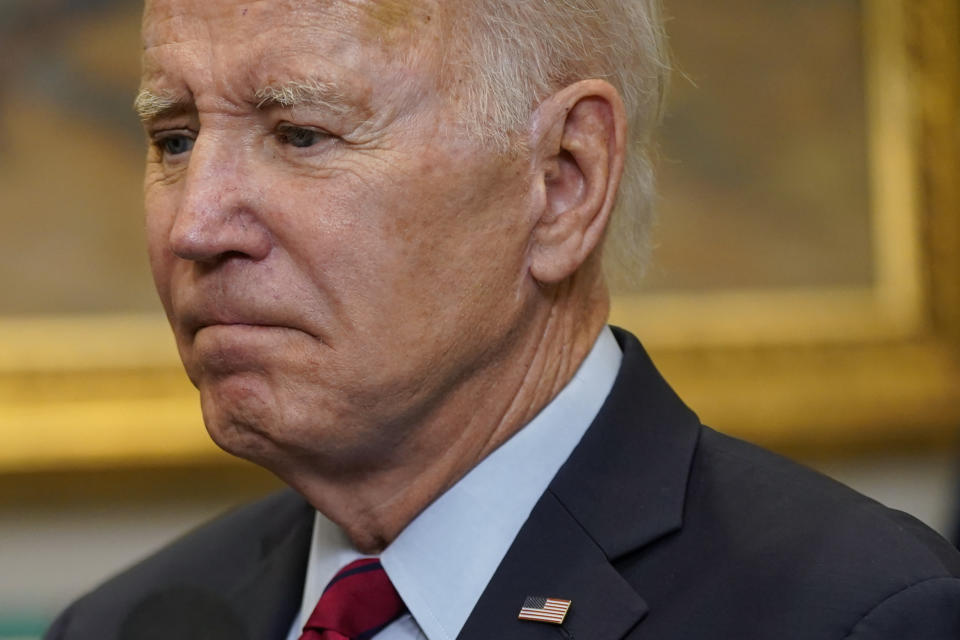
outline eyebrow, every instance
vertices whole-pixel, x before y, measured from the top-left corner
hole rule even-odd
[[[275,105],[287,108],[301,106],[321,107],[341,116],[350,110],[350,101],[343,92],[331,83],[311,79],[305,80],[294,80],[274,85],[269,85],[255,91],[256,109],[263,109]],[[139,91],[134,101],[133,107],[141,121],[145,123],[164,117],[181,113],[188,110],[191,100],[168,92],[159,92],[146,88]]]
[[[146,123],[164,116],[186,111],[189,100],[166,92],[158,93],[149,89],[141,89],[135,98],[133,106],[135,111],[142,122]]]
[[[350,110],[350,99],[333,84],[314,79],[288,81],[277,85],[269,85],[258,90],[254,94],[258,102],[256,106],[260,109],[274,105],[285,107],[310,106],[323,108],[338,114],[344,114]]]

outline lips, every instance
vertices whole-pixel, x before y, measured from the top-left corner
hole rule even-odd
[[[225,307],[215,309],[203,308],[192,308],[184,310],[179,310],[175,313],[176,323],[182,335],[191,338],[204,329],[214,327],[234,327],[238,329],[282,329],[298,331],[312,335],[306,328],[304,324],[275,311],[267,312],[261,309],[251,308],[249,304],[245,308]]]
[[[235,262],[229,262],[207,271],[195,269],[183,274],[176,286],[171,287],[172,294],[168,309],[172,324],[180,338],[191,342],[199,331],[211,327],[231,327],[257,329],[284,329],[301,332],[319,340],[322,332],[315,319],[326,316],[322,309],[316,309],[312,299],[299,300],[290,295],[283,296],[286,290],[281,283],[265,282],[262,277],[253,277],[247,272],[235,273],[241,265]]]
[[[186,335],[191,336],[194,338],[202,331],[210,329],[230,329],[238,331],[261,331],[276,330],[295,331],[303,333],[308,333],[297,326],[274,321],[256,320],[233,321],[231,320],[213,319],[205,319],[190,322],[185,325]]]

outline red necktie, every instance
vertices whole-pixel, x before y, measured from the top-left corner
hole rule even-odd
[[[377,558],[365,558],[353,562],[341,569],[328,584],[306,624],[299,640],[364,640],[371,638],[403,613],[406,608]]]

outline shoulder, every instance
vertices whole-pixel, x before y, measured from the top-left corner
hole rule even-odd
[[[687,512],[691,518],[704,518],[716,524],[727,520],[743,539],[780,545],[789,544],[790,556],[822,554],[840,566],[867,562],[877,570],[901,576],[913,575],[917,578],[960,575],[960,557],[954,548],[926,526],[907,514],[891,509],[813,470],[758,447],[703,427],[689,478]]]
[[[737,637],[793,639],[822,638],[960,638],[960,555],[952,546],[911,516],[890,509],[814,471],[772,453],[705,427],[668,385],[636,339],[621,330],[615,332],[625,354],[618,379],[599,416],[550,487],[649,607],[650,614],[636,632],[641,637]],[[894,621],[917,624],[934,635],[895,634]]]
[[[859,619],[845,640],[865,640],[879,638],[922,640],[955,640],[960,637],[960,580],[954,577],[931,578],[909,585],[887,597]]]
[[[730,632],[745,622],[783,638],[960,638],[960,553],[915,518],[886,507],[814,471],[759,448],[703,427],[690,471],[683,525],[670,556],[690,577],[694,599],[699,588],[711,587],[699,594],[700,615]]]
[[[230,511],[190,532],[109,580],[71,605],[49,629],[46,638],[110,638],[118,636],[123,621],[154,594],[163,594],[166,599],[189,599],[198,610],[215,609],[223,605],[212,600],[204,603],[205,594],[232,593],[272,550],[281,547],[302,547],[304,559],[312,525],[312,510],[300,496],[291,490],[285,490]]]

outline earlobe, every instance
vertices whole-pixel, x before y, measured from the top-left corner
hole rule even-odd
[[[544,101],[536,111],[531,142],[535,173],[543,196],[537,200],[538,209],[531,248],[531,274],[538,281],[546,284],[559,282],[571,276],[599,247],[614,204],[622,170],[625,150],[626,118],[622,101],[616,90],[604,80],[585,80],[569,86]]]

